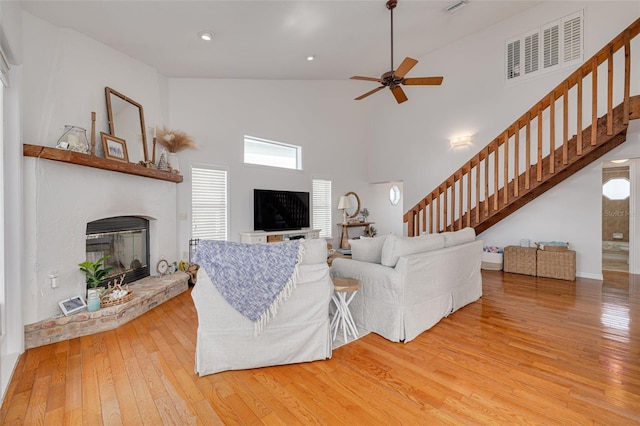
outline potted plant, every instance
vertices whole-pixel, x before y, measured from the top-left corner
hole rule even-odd
[[[364,219],[363,222],[367,222],[367,219],[370,214],[370,213],[367,208],[363,208],[360,213]]]
[[[95,263],[88,260],[79,264],[80,270],[85,274],[86,278],[86,282],[89,288],[94,289],[99,285],[101,281],[105,279],[113,268],[111,267],[104,267],[104,261],[111,257],[108,255],[101,258],[97,261]]]

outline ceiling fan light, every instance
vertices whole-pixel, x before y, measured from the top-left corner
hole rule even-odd
[[[465,6],[466,6],[467,2],[466,0],[460,0],[453,3],[451,4],[444,9],[444,11],[449,13],[453,13],[459,10]]]

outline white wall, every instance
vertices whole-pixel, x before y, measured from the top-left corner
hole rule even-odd
[[[413,87],[405,88],[410,101],[399,106],[384,97],[374,99],[379,116],[373,123],[371,159],[369,171],[370,181],[402,179],[404,183],[404,211],[410,208],[463,164],[575,69],[567,69],[514,85],[506,85],[504,79],[504,47],[506,39],[584,8],[585,12],[585,59],[594,54],[640,15],[640,3],[636,2],[548,2],[424,57],[411,72],[413,76],[444,75],[442,87]],[[578,253],[577,271],[580,276],[597,278],[601,276],[600,241],[600,184],[599,165],[593,165],[479,236],[491,245],[507,245],[526,237],[535,240],[553,239],[570,241]],[[465,133],[474,135],[474,145],[469,149],[451,150],[448,145],[449,138]],[[640,73],[638,41],[633,42],[632,67]],[[632,76],[632,94],[640,93],[638,74]],[[630,141],[621,150],[635,150]],[[636,140],[638,135],[631,132],[628,140]],[[461,13],[473,9],[470,3]]]
[[[311,191],[312,177],[332,180],[333,205],[337,207],[339,196],[350,191],[357,192],[365,205],[369,202],[369,186],[366,182],[365,156],[368,149],[363,130],[368,126],[368,109],[344,95],[349,91],[349,81],[271,81],[235,80],[169,79],[169,101],[170,127],[185,131],[199,143],[199,149],[178,152],[181,169],[186,181],[178,186],[179,243],[182,256],[186,257],[190,232],[190,169],[192,164],[207,164],[224,167],[228,170],[230,231],[228,240],[239,241],[239,233],[253,230],[253,188]],[[302,146],[303,158],[303,171],[294,171],[247,165],[243,164],[243,135],[252,136]],[[342,213],[334,209],[334,223],[338,223]],[[339,230],[336,225],[333,230],[334,243],[338,240]]]
[[[157,180],[33,158],[24,158],[24,277],[22,281],[23,324],[35,322],[60,313],[57,302],[67,297],[85,293],[83,276],[76,265],[86,259],[84,236],[87,222],[105,217],[121,215],[139,215],[157,219],[151,223],[159,232],[151,241],[151,270],[160,256],[177,261],[176,226],[176,184]],[[24,83],[22,89],[23,111],[23,142],[54,147],[66,123],[90,129],[90,112],[97,111],[97,131],[108,131],[104,87],[109,86],[143,105],[147,126],[163,122],[161,100],[166,98],[166,81],[155,69],[76,32],[55,27],[23,11],[22,16],[23,65],[22,72]],[[59,287],[53,291],[49,285],[47,276],[55,271],[59,274]],[[101,142],[98,133],[97,146]]]
[[[4,270],[0,308],[2,331],[0,338],[0,396],[3,397],[19,355],[24,349],[21,294],[22,271],[20,267],[22,258],[22,219],[23,213],[22,202],[21,156],[22,158],[20,101],[21,71],[19,66],[21,54],[21,25],[19,4],[3,2],[0,6],[0,27],[2,31],[0,44],[11,66],[10,73],[10,88],[4,88],[4,115],[2,139],[4,162],[2,171],[4,184]]]
[[[363,203],[363,207],[367,207],[370,210],[371,214],[368,220],[375,223],[374,227],[376,228],[378,236],[389,235],[387,234],[403,235],[404,231],[402,224],[402,217],[404,213],[402,200],[403,194],[403,182],[385,182],[372,184],[371,198],[368,203]],[[392,205],[389,199],[390,188],[394,185],[400,189],[401,198],[397,205]]]

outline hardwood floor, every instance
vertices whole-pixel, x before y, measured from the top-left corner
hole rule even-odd
[[[631,424],[640,422],[640,276],[607,272],[604,282],[581,279],[570,282],[483,270],[484,294],[479,301],[459,310],[408,344],[392,343],[372,333],[335,351],[331,360],[310,363],[222,373],[199,378],[193,373],[196,317],[189,292],[172,299],[119,329],[34,349],[22,355],[0,411],[0,424],[92,425],[107,424],[369,424]]]

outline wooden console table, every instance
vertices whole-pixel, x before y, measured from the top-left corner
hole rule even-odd
[[[354,227],[364,227],[367,234],[369,233],[370,227],[376,222],[354,222],[350,223],[342,223],[336,224],[342,227],[340,239],[340,248],[345,249],[349,249],[350,245],[348,242],[349,237],[348,233],[348,229]]]

